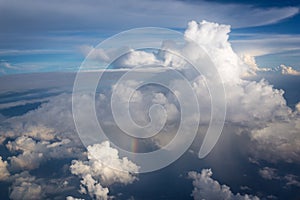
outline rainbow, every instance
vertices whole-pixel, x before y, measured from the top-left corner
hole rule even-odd
[[[134,138],[132,138],[131,145],[131,152],[137,153],[138,149],[138,139]]]

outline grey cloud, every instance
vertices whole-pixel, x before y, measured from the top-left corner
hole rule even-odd
[[[1,155],[0,158],[0,181],[4,181],[8,179],[10,175],[10,174],[7,168],[8,164],[7,161],[3,161]]]
[[[265,179],[270,180],[275,179],[279,179],[279,176],[277,174],[277,170],[273,168],[265,167],[264,168],[259,170],[259,174]]]

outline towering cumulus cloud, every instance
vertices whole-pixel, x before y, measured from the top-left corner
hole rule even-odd
[[[240,60],[238,56],[234,53],[228,40],[229,36],[228,34],[230,31],[230,25],[220,25],[216,23],[213,23],[205,21],[199,23],[192,21],[188,23],[188,27],[185,33],[186,40],[189,41],[195,42],[206,50],[208,54],[213,61],[219,72],[222,76],[224,82],[237,82],[242,74],[246,72],[246,68]],[[189,55],[193,58],[192,54],[196,51],[190,51],[186,54]]]
[[[299,115],[298,111],[294,111],[286,105],[286,101],[283,96],[284,91],[275,89],[269,84],[263,80],[259,82],[244,80],[245,73],[251,71],[253,67],[248,65],[241,60],[232,49],[228,39],[228,34],[230,31],[230,27],[225,25],[221,25],[204,21],[200,23],[192,21],[185,32],[186,40],[195,42],[205,49],[215,64],[224,82],[226,92],[227,106],[227,112],[226,121],[233,123],[247,125],[251,139],[253,139],[253,144],[252,153],[258,158],[269,160],[279,160],[291,162],[295,161],[299,162],[300,154],[299,144],[300,140],[300,136]],[[199,83],[195,89],[202,100],[204,97],[201,92],[203,89]],[[186,55],[196,54],[194,50]],[[197,57],[190,56],[196,60]]]

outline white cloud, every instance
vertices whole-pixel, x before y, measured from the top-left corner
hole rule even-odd
[[[228,34],[231,27],[203,21],[202,23],[190,22],[188,28],[185,33],[187,40],[192,40],[204,48],[212,59],[221,76],[224,81],[224,85],[226,92],[227,108],[226,121],[246,125],[246,131],[250,130],[250,137],[253,141],[250,146],[252,155],[270,161],[280,160],[288,162],[299,162],[300,153],[299,146],[300,137],[299,132],[299,115],[293,113],[291,109],[287,106],[286,101],[283,96],[284,91],[275,89],[270,84],[263,80],[259,82],[243,80],[244,73],[256,67],[254,59],[248,58],[248,65],[241,60],[232,49],[228,39]],[[200,79],[196,79],[194,88],[201,102],[205,102],[208,96]],[[195,49],[188,49],[187,55],[194,61],[201,57]],[[205,77],[207,81],[215,81]],[[202,119],[206,117],[202,115]]]
[[[122,67],[126,67],[129,68],[142,66],[147,65],[160,65],[162,64],[156,57],[153,53],[146,52],[144,51],[130,50],[126,55],[122,56],[120,60],[118,60],[117,65],[122,68]]]
[[[119,158],[118,151],[115,149],[110,147],[110,145],[108,141],[99,144],[95,144],[87,147],[88,151],[87,153],[88,161],[84,161],[74,160],[70,168],[72,173],[82,178],[81,183],[81,192],[89,194],[92,198],[101,199],[107,199],[109,190],[101,185],[109,186],[115,183],[129,184],[138,179],[135,175],[138,171],[139,167],[132,162],[126,158]]]
[[[188,27],[184,34],[186,40],[191,42],[195,42],[207,51],[208,54],[214,63],[224,82],[234,82],[239,81],[240,76],[245,73],[246,69],[239,58],[234,52],[231,47],[231,45],[228,40],[229,37],[230,27],[229,25],[225,25],[203,21],[199,23],[192,21],[188,23]],[[195,49],[188,49],[184,51],[188,57],[195,61],[199,60],[200,63],[201,59],[201,54],[197,55],[198,51],[200,53],[197,46]]]
[[[0,63],[0,68],[9,69],[14,69],[12,70],[18,69],[19,69],[19,68],[6,61],[1,60]]]
[[[243,61],[247,66],[248,64],[249,69],[247,74],[245,74],[246,76],[249,75],[256,75],[256,72],[265,72],[272,71],[272,69],[271,68],[267,68],[259,67],[256,62],[255,57],[249,54],[243,54],[240,56]]]
[[[284,75],[300,75],[300,72],[292,68],[292,67],[281,64],[280,66],[281,70],[281,73]]]
[[[96,144],[88,147],[88,161],[82,161],[74,160],[70,168],[72,173],[77,175],[81,175],[90,174],[100,180],[101,184],[106,185],[110,185],[116,182],[127,184],[132,183],[136,178],[133,173],[137,173],[139,167],[137,166],[126,158],[120,159],[118,153],[116,149],[110,147],[109,141],[107,141],[100,144]]]
[[[81,188],[80,192],[84,194],[86,194],[88,193],[92,199],[103,200],[107,200],[108,198],[109,189],[106,187],[102,187],[101,184],[96,181],[90,174],[87,174],[83,176],[81,182]]]
[[[222,185],[217,181],[211,178],[212,174],[212,173],[211,169],[203,169],[200,174],[194,171],[189,172],[188,174],[189,178],[193,179],[193,183],[194,189],[192,193],[192,195],[195,200],[212,199],[236,200],[256,200],[260,199],[257,196],[247,195],[248,194],[242,195],[238,193],[234,195],[227,185]]]
[[[299,45],[300,42],[299,35],[295,34],[291,35],[285,34],[274,34],[270,33],[266,34],[251,34],[245,33],[247,34],[237,34],[232,36],[244,37],[246,39],[235,39],[231,40],[234,50],[240,54],[248,54],[254,56],[260,56],[279,53],[288,52],[291,54],[290,51],[296,51],[298,52],[300,50]]]
[[[53,158],[57,159],[62,158],[75,157],[80,156],[80,151],[76,153],[76,148],[72,148],[72,144],[69,144],[70,140],[68,139],[63,139],[57,142],[52,142],[44,141],[38,142],[32,138],[27,136],[20,136],[13,141],[9,141],[6,145],[7,149],[13,153],[21,151],[22,152],[15,156],[7,157],[10,162],[9,168],[13,171],[28,170],[35,169],[39,167],[41,163]]]
[[[296,108],[296,112],[299,113],[300,113],[300,102],[298,102],[295,107]]]
[[[10,174],[7,168],[8,164],[7,161],[3,161],[1,155],[0,158],[0,181],[4,181],[8,179],[10,175]]]
[[[291,163],[294,162],[300,162],[300,156],[299,158],[300,150],[300,135],[299,137],[300,129],[300,120],[299,116],[294,117],[288,120],[269,122],[263,128],[259,129],[254,129],[251,133],[251,137],[253,141],[257,143],[253,145],[252,154],[258,158],[266,160],[272,162],[283,161]]]
[[[67,200],[85,200],[80,198],[75,198],[71,196],[67,196],[66,199]]]

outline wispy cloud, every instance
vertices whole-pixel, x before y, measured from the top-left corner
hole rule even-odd
[[[292,16],[298,13],[299,9],[295,7],[269,8],[262,8],[254,7],[250,5],[213,3],[205,1],[194,2],[171,0],[157,1],[141,0],[117,1],[111,2],[102,0],[98,1],[94,0],[86,2],[68,0],[63,2],[57,0],[49,2],[32,0],[24,2],[6,1],[2,1],[2,11],[0,15],[0,23],[3,31],[24,30],[30,31],[53,30],[79,30],[83,28],[94,29],[99,29],[108,28],[112,29],[119,28],[127,28],[139,26],[155,26],[178,27],[183,28],[189,20],[194,19],[198,21],[204,19],[223,23],[230,24],[234,27],[246,27],[257,26],[275,23],[281,20]]]
[[[232,34],[233,37],[237,36],[241,37],[242,35],[245,39],[234,39],[230,42],[232,43],[234,48],[237,52],[245,54],[245,53],[250,54],[253,56],[260,56],[268,54],[281,53],[288,51],[300,51],[300,35],[276,34],[236,34]]]

